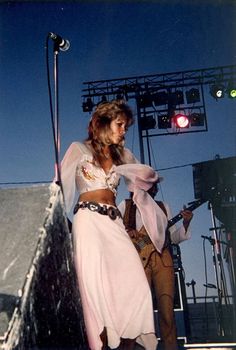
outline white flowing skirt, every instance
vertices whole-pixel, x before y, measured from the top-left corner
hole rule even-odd
[[[118,348],[121,338],[127,338],[134,339],[148,350],[155,350],[157,345],[157,340],[155,333],[152,300],[151,294],[144,270],[137,252],[124,227],[122,219],[118,218],[113,221],[108,216],[102,215],[96,212],[92,212],[88,209],[79,209],[73,219],[73,225],[74,257],[82,304],[87,335],[91,350],[100,350],[102,346],[100,335],[105,327],[108,339],[108,345],[111,349]]]

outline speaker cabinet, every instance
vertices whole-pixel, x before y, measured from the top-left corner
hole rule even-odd
[[[193,165],[193,179],[195,198],[211,202],[214,211],[214,215],[223,223],[228,231],[236,232],[236,184],[235,180],[236,168],[236,157],[229,157],[231,158],[220,159],[199,163]]]

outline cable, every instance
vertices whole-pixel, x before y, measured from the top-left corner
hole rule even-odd
[[[208,315],[207,308],[207,294],[208,290],[207,288],[208,282],[207,267],[206,252],[206,248],[205,243],[206,239],[204,237],[203,242],[203,248],[204,264],[205,280],[205,287],[206,285],[205,294],[205,299],[204,304],[206,320],[206,332],[208,335],[209,325]]]
[[[157,168],[156,163],[156,161],[152,145],[152,143],[150,143],[150,145],[153,161],[154,159],[154,165],[155,169]],[[158,187],[160,191],[161,197],[163,202],[165,202],[164,196],[162,188],[161,183],[158,183]]]
[[[176,166],[166,168],[156,169],[159,171],[163,171],[170,170],[174,169],[181,168],[189,166],[192,166],[196,163],[190,163],[188,164]]]
[[[191,166],[196,163],[191,163],[193,164],[188,164],[172,167],[168,168],[156,169],[156,164],[155,166],[155,170],[158,171],[172,170],[173,169],[180,168],[184,167]],[[19,184],[24,183],[31,183],[29,182],[0,182],[0,185]],[[50,181],[46,180],[48,181],[35,181],[35,183],[50,182]],[[54,139],[55,141],[55,137],[54,134],[55,136],[54,123],[53,125],[53,133]],[[132,148],[131,149],[132,151]],[[55,151],[56,153],[56,150]]]
[[[30,184],[39,184],[46,183],[50,183],[53,181],[49,181],[47,180],[45,181],[30,181],[14,182],[0,182],[0,186],[5,185],[15,185]]]
[[[51,84],[50,77],[49,58],[49,53],[48,46],[49,48],[48,42],[49,44],[50,32],[47,36],[46,41],[46,63],[47,79],[48,91],[49,95],[50,115],[52,128],[53,134],[54,147],[55,157],[55,165],[56,179],[58,183],[61,187],[62,189],[61,181],[61,177],[59,163],[59,153],[58,149],[59,143],[58,145],[59,140],[59,136],[58,123],[57,124],[57,130],[55,130],[55,111],[53,111],[52,94]]]
[[[50,33],[47,35],[45,48],[46,52],[46,64],[47,78],[47,82],[49,97],[50,115],[52,128],[53,136],[54,147],[55,157],[55,165],[57,173],[58,178],[57,179],[60,185],[61,185],[61,177],[59,164],[58,143],[59,130],[58,129],[58,123],[57,126],[57,130],[55,130],[55,120],[52,101],[52,93],[50,77],[49,56],[49,45]],[[1,186],[12,185],[33,184],[46,183],[50,183],[51,181],[29,181],[23,182],[25,181],[21,182],[1,182],[0,184]]]
[[[54,120],[54,116],[52,100],[51,83],[50,78],[49,59],[49,52],[48,47],[49,39],[49,35],[48,33],[46,40],[46,61],[47,77],[47,81],[49,97],[49,102],[50,112],[51,122],[53,134],[54,148],[55,153],[55,157],[57,160],[57,155],[56,140],[55,129]]]

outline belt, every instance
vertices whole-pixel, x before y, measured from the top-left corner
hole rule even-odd
[[[80,202],[75,205],[73,213],[76,214],[79,209],[83,209],[87,208],[92,211],[95,212],[97,212],[102,215],[107,215],[113,220],[114,220],[118,217],[121,218],[121,214],[118,208],[112,207],[114,206],[100,205],[99,203],[93,202]]]

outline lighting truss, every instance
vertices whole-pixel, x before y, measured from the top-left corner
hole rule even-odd
[[[143,138],[146,138],[147,144],[150,137],[175,134],[181,134],[185,133],[207,131],[207,123],[204,93],[204,86],[213,86],[217,81],[226,86],[231,82],[236,80],[236,65],[227,65],[229,66],[212,67],[212,68],[152,75],[148,75],[96,81],[84,82],[85,87],[82,91],[83,104],[89,97],[95,107],[101,102],[101,98],[105,96],[108,101],[115,99],[119,96],[127,101],[131,99],[135,100],[137,108],[137,116],[139,136],[141,161],[144,161]],[[178,129],[173,122],[174,118],[174,114],[178,114],[180,111],[185,113],[190,118],[190,123],[188,128]]]
[[[99,97],[104,96],[102,95],[110,96],[111,99],[116,98],[116,95],[122,95],[127,99],[135,98],[139,95],[145,93],[154,94],[160,91],[165,91],[172,89],[191,87],[202,85],[211,85],[220,80],[223,83],[227,83],[232,80],[236,80],[236,65],[230,65],[228,66],[214,67],[212,68],[170,73],[122,78],[96,81],[84,82],[83,84],[87,86],[83,91],[82,99],[83,98],[91,97],[95,99],[95,104],[99,102]]]

